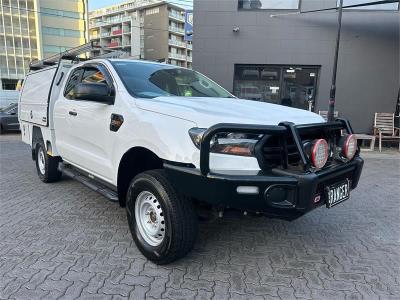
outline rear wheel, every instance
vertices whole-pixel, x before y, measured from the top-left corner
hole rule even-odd
[[[48,155],[42,139],[36,145],[35,155],[35,159],[37,171],[39,177],[43,182],[48,183],[55,182],[61,179],[62,174],[58,169],[59,159]]]
[[[150,260],[158,264],[167,264],[186,255],[192,248],[196,239],[198,229],[197,218],[190,200],[183,197],[177,193],[167,178],[164,170],[152,170],[140,174],[133,179],[128,190],[126,205],[129,226],[134,240],[140,251]]]

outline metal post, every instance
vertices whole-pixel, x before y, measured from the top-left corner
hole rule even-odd
[[[343,0],[340,0],[339,8],[338,21],[338,28],[336,42],[336,46],[334,60],[333,68],[332,81],[330,93],[330,96],[328,112],[328,121],[334,121],[334,114],[336,98],[336,81],[337,73],[338,61],[338,57],[340,45],[340,40],[341,32],[342,20],[343,4]]]

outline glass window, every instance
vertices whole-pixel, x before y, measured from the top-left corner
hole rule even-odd
[[[235,65],[234,86],[234,94],[240,98],[266,102],[276,104],[305,109],[312,109],[315,99],[319,67],[314,67],[280,66],[258,65]]]
[[[82,83],[106,83],[106,80],[104,74],[96,68],[85,68],[84,73],[82,79]]]
[[[75,30],[59,28],[47,27],[43,27],[43,34],[49,35],[62,36],[75,37],[79,37],[81,36],[81,32],[79,30]]]
[[[57,16],[70,18],[79,19],[81,18],[81,14],[77,12],[70,11],[66,11],[54,9],[46,8],[42,7],[41,9],[41,13],[47,16],[52,16],[57,17]]]
[[[398,10],[399,8],[399,4],[398,2],[396,3],[390,3],[374,5],[363,6],[361,7],[347,8],[350,9],[371,10]],[[376,0],[344,0],[343,2],[343,6],[349,6],[354,5],[367,3],[376,2]],[[340,3],[340,0],[337,0],[337,4],[339,7]]]
[[[282,9],[299,9],[299,4],[300,0],[238,0],[238,8],[241,9],[247,10],[262,9],[277,10]]]
[[[162,96],[200,97],[234,98],[232,95],[214,82],[203,75],[194,71],[162,64],[119,61],[113,61],[112,63],[123,82],[129,93],[135,97],[144,98],[154,98]]]
[[[70,76],[65,88],[64,96],[68,99],[73,99],[73,90],[76,85],[80,82],[80,78],[82,73],[82,69],[77,69],[73,71],[73,72]]]

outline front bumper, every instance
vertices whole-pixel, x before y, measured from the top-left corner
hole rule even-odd
[[[323,131],[324,135],[331,136],[339,132],[354,133],[347,120],[338,119],[334,122],[314,124],[296,125],[286,122],[282,123],[277,126],[261,125],[226,124],[217,124],[207,130],[203,135],[200,152],[200,169],[178,164],[166,163],[164,165],[172,182],[179,191],[186,195],[219,207],[230,207],[250,211],[261,212],[270,216],[291,220],[295,219],[319,206],[327,202],[326,187],[345,180],[350,180],[350,189],[354,189],[357,185],[362,171],[363,161],[359,156],[359,150],[353,160],[343,163],[333,163],[324,169],[317,171],[312,168],[311,163],[303,148],[303,136],[309,137],[314,131]],[[263,150],[264,144],[260,143],[260,148],[256,145],[254,153],[262,170],[253,174],[248,171],[228,171],[217,173],[210,170],[210,140],[219,132],[233,132],[248,133],[279,136],[284,140],[281,144],[282,167],[275,168],[264,159]],[[291,139],[298,153],[300,162],[303,167],[302,171],[295,171],[288,168],[289,147],[286,142],[287,138]]]
[[[273,169],[267,174],[261,171],[257,174],[249,175],[246,171],[239,175],[237,171],[230,173],[217,174],[210,172],[207,176],[203,176],[199,170],[193,168],[178,166],[166,163],[165,166],[171,181],[179,191],[186,195],[218,207],[229,207],[248,211],[261,212],[271,217],[293,220],[318,207],[324,205],[326,200],[325,187],[346,179],[350,180],[352,189],[356,188],[362,171],[363,161],[360,157],[356,157],[349,163],[322,170],[318,173],[296,174],[280,169]],[[257,187],[258,194],[245,194],[237,192],[239,187]],[[320,200],[315,203],[316,197]]]

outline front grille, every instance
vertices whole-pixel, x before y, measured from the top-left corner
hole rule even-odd
[[[304,167],[302,165],[301,156],[292,135],[287,134],[285,135],[273,135],[265,136],[262,141],[263,143],[262,152],[265,169],[278,167],[285,168],[295,168]],[[316,139],[323,139],[327,140],[330,150],[330,157],[324,168],[329,167],[332,163],[333,159],[332,155],[336,146],[336,142],[341,133],[337,128],[329,128],[325,127],[319,128],[310,128],[304,127],[299,130],[298,131],[301,143],[303,145]]]

